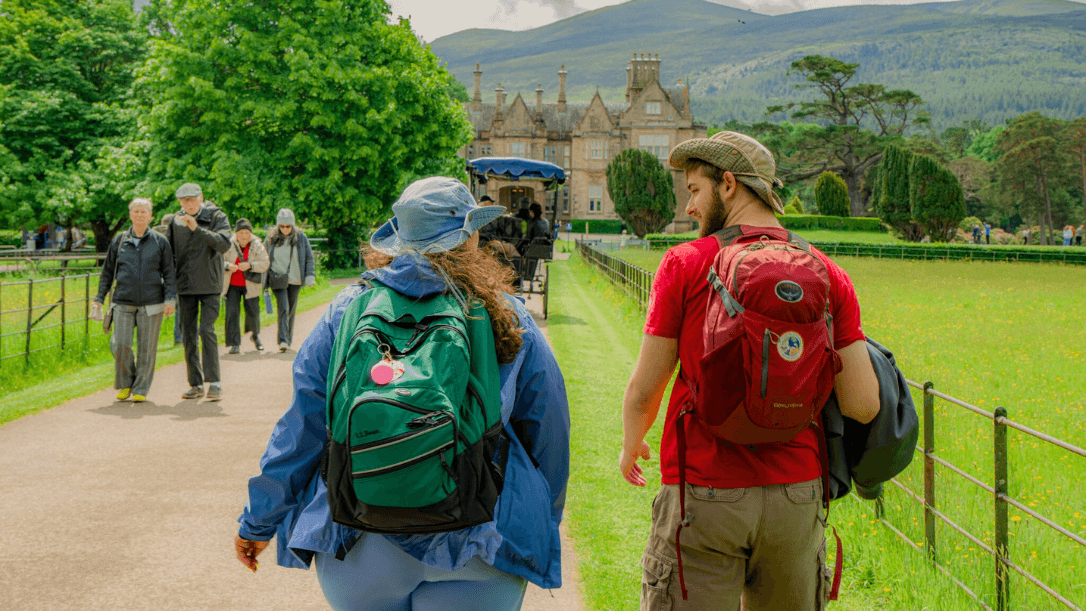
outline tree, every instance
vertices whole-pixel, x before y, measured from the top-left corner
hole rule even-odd
[[[849,199],[847,186],[842,178],[835,173],[827,171],[820,174],[815,184],[815,200],[820,215],[845,217],[849,216]]]
[[[1080,117],[1067,123],[1058,136],[1060,140],[1076,162],[1078,168],[1077,172],[1082,182],[1082,207],[1086,215],[1086,118]]]
[[[1030,218],[1039,217],[1042,244],[1047,244],[1054,227],[1052,211],[1053,207],[1053,190],[1063,190],[1070,184],[1072,176],[1070,163],[1065,150],[1057,138],[1064,122],[1046,117],[1037,112],[1031,112],[1013,119],[998,137],[992,151],[998,156],[995,165],[998,190],[1006,200],[1020,209],[1023,217]]]
[[[606,170],[607,188],[616,212],[639,238],[647,234],[661,231],[674,218],[676,201],[672,174],[659,161],[653,153],[631,148],[621,152],[611,161]]]
[[[179,182],[195,181],[232,216],[243,214],[256,222],[273,219],[278,208],[287,207],[326,230],[331,251],[344,251],[330,265],[352,262],[365,228],[388,217],[391,205],[410,180],[441,173],[464,178],[464,165],[455,152],[471,139],[471,127],[461,106],[448,96],[458,88],[433,53],[416,38],[406,20],[388,24],[389,6],[382,0],[295,0],[223,3],[212,0],[155,0],[150,12],[155,33],[151,57],[138,85],[151,105],[145,121],[153,143],[149,166],[158,198],[169,198]]]
[[[958,224],[966,215],[965,205],[961,188],[955,175],[933,158],[925,155],[916,155],[910,163],[909,174],[909,187],[912,215],[916,222],[925,229],[933,242],[948,242],[956,232]]]
[[[910,200],[909,177],[910,166],[915,155],[909,150],[889,144],[885,150],[879,166],[878,180],[881,184],[878,198],[873,198],[874,207],[879,218],[900,233],[903,239],[910,241],[921,241],[925,231],[914,221]]]
[[[132,139],[136,124],[129,97],[135,69],[145,59],[147,35],[139,26],[128,0],[93,0],[85,2],[67,2],[56,0],[5,0],[0,6],[0,142],[4,143],[7,161],[0,165],[0,212],[15,223],[57,223],[70,229],[76,223],[89,222],[93,226],[99,251],[107,247],[114,232],[127,222],[127,198],[133,194],[120,183],[131,183],[129,175],[118,182],[100,181],[91,186],[84,171],[97,165],[101,156]]]
[[[812,102],[800,102],[798,111],[792,113],[793,118],[815,120],[819,129],[803,131],[790,145],[797,151],[787,158],[784,171],[779,173],[785,182],[803,180],[829,170],[841,176],[847,185],[852,216],[865,216],[869,204],[863,194],[862,182],[866,171],[881,159],[882,150],[886,143],[900,137],[908,126],[928,123],[928,116],[917,109],[924,103],[919,96],[909,90],[888,90],[880,84],[859,84],[848,86],[848,82],[854,77],[859,64],[843,62],[835,58],[812,55],[791,63],[791,70],[804,76],[807,82],[795,87],[816,89],[822,97]],[[767,114],[791,110],[796,103],[768,108]]]

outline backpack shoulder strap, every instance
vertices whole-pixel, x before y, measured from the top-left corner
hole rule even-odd
[[[723,248],[731,244],[736,240],[743,235],[742,227],[737,225],[725,227],[712,234],[712,236],[718,241],[719,248]]]
[[[803,249],[809,252],[811,250],[811,246],[809,242],[792,231],[787,232],[788,237],[788,241],[797,245]]]

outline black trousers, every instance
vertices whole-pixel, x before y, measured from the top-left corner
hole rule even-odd
[[[291,345],[292,341],[298,296],[302,286],[290,284],[284,289],[272,289],[275,298],[277,307],[278,336],[277,343]]]
[[[195,387],[202,386],[203,382],[216,383],[220,381],[220,371],[217,338],[214,325],[219,313],[220,295],[216,293],[208,295],[178,295],[178,314],[181,320],[183,342],[189,385]],[[202,350],[198,344],[202,341]]]
[[[258,338],[260,329],[259,322],[259,296],[250,299],[246,299],[246,287],[235,286],[231,285],[228,289],[225,299],[225,318],[224,322],[226,346],[240,346],[242,333],[239,326],[240,320],[240,311],[243,303],[245,316],[244,333],[251,333],[254,339]]]

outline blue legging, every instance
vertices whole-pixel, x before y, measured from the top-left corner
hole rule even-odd
[[[430,567],[412,557],[381,535],[365,534],[343,561],[336,560],[333,554],[317,553],[315,560],[318,581],[333,611],[454,611],[459,610],[518,611],[523,601],[527,580],[498,570],[476,557],[459,570],[449,571]]]

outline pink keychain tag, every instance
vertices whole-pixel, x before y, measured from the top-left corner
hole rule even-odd
[[[371,378],[376,385],[386,385],[396,377],[394,369],[391,363],[385,360],[381,360],[371,368]]]

